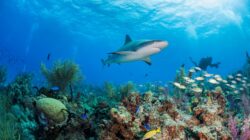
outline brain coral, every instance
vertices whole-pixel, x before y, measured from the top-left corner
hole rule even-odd
[[[64,104],[60,101],[53,98],[43,98],[36,101],[36,106],[39,111],[43,112],[46,116],[47,117],[51,120],[52,120],[57,123],[60,123],[66,120],[68,116],[67,109]]]

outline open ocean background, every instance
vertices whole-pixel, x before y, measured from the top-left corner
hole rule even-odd
[[[33,72],[35,75],[35,82],[40,82],[42,78],[40,71],[40,67],[41,61],[51,66],[55,60],[62,60],[71,59],[81,66],[86,82],[99,85],[106,81],[110,81],[116,83],[124,83],[128,81],[132,81],[136,83],[173,80],[177,69],[183,64],[188,68],[193,66],[188,57],[191,57],[197,61],[203,57],[212,56],[215,62],[221,62],[219,69],[208,69],[209,72],[224,75],[234,72],[241,68],[244,64],[246,51],[250,52],[250,0],[154,0],[150,1],[146,0],[137,0],[133,1],[119,0],[115,1],[101,0],[0,0],[0,63],[7,65],[9,74],[8,80],[14,79],[15,75],[21,72]],[[153,66],[149,66],[142,62],[136,62],[117,65],[111,65],[111,67],[103,67],[101,63],[101,59],[106,57],[107,53],[118,49],[124,44],[124,38],[127,33],[134,39],[160,39],[168,41],[170,45],[162,52],[152,57]],[[51,59],[47,62],[47,55],[51,53]]]

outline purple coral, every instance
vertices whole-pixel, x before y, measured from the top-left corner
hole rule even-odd
[[[249,140],[250,138],[250,131],[249,120],[250,122],[249,118],[246,118],[244,121],[244,125],[242,127],[242,133],[240,139],[241,140]]]
[[[234,118],[231,116],[230,115],[228,126],[232,136],[233,140],[236,140],[237,139],[238,131],[237,127],[237,123],[235,119],[236,118]]]
[[[240,139],[241,140],[249,140],[250,138],[250,129],[247,129],[243,131],[241,136]]]

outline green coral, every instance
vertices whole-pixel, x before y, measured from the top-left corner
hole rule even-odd
[[[51,86],[58,86],[63,91],[65,91],[66,87],[70,86],[69,85],[74,83],[82,79],[83,78],[81,74],[80,75],[80,70],[79,66],[72,61],[67,60],[65,61],[59,61],[55,62],[50,70],[44,65],[46,64],[41,64],[41,71],[42,73],[45,77],[50,85]]]

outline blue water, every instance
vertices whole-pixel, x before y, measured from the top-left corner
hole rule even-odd
[[[250,50],[250,0],[244,0],[160,0],[154,1],[142,0],[134,1],[76,0],[0,0],[0,63],[7,65],[9,72],[9,81],[18,73],[23,72],[33,72],[37,78],[34,79],[38,81],[41,79],[40,68],[41,61],[51,66],[55,60],[62,59],[69,59],[73,60],[80,65],[82,71],[85,76],[85,81],[89,83],[100,84],[107,80],[116,83],[123,83],[128,81],[132,81],[140,83],[144,82],[173,80],[177,69],[183,64],[188,68],[194,65],[187,59],[191,56],[196,61],[203,57],[212,56],[215,62],[221,62],[219,69],[208,69],[209,72],[216,73],[224,75],[235,71],[241,68],[245,62],[245,52]],[[152,57],[152,66],[148,66],[143,62],[135,62],[118,65],[115,64],[110,67],[103,67],[101,63],[101,59],[106,57],[108,53],[120,48],[124,42],[124,38],[127,33],[134,39],[160,39],[168,41],[170,45],[162,52]],[[49,52],[52,58],[47,62],[47,56]]]

